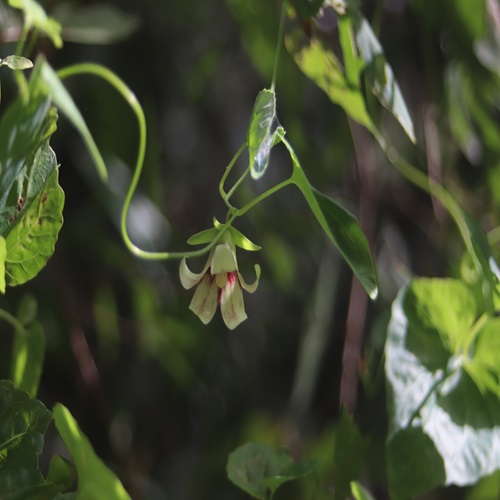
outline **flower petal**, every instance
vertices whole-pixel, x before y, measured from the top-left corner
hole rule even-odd
[[[241,274],[238,271],[238,276],[240,283],[242,287],[246,291],[250,293],[253,293],[257,289],[261,272],[260,266],[257,263],[255,266],[256,278],[255,282],[251,284],[250,285],[245,282]]]
[[[216,312],[218,301],[218,289],[215,280],[207,273],[200,281],[196,289],[189,307],[190,310],[197,314],[200,319],[204,324],[208,324],[211,320]]]
[[[236,259],[235,253],[233,249],[229,243],[223,243],[225,244],[220,244],[215,247],[210,266],[211,266],[211,274],[215,275],[221,273],[232,272],[238,269]]]
[[[180,280],[182,285],[185,289],[189,289],[198,284],[205,274],[208,269],[211,258],[211,253],[201,273],[198,274],[191,272],[186,263],[186,258],[182,259],[179,270]]]
[[[222,317],[227,327],[232,330],[247,318],[244,306],[243,295],[238,279],[233,275],[233,279],[231,279],[229,275],[225,286],[222,290],[220,300]]]

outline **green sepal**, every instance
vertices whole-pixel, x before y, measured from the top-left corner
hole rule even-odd
[[[191,245],[198,245],[209,244],[217,237],[218,237],[221,231],[225,230],[229,231],[233,243],[240,248],[249,251],[256,251],[261,250],[261,247],[255,244],[251,241],[238,230],[231,226],[227,227],[226,225],[219,223],[215,217],[213,220],[214,224],[214,228],[207,229],[195,234],[188,239],[187,243]]]

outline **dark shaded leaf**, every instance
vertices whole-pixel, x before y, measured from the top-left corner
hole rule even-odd
[[[40,401],[30,398],[26,392],[15,388],[10,381],[0,381],[0,499],[5,500],[25,500],[30,499],[37,500],[52,499],[58,491],[54,485],[45,481],[38,467],[38,457],[42,450],[47,427],[52,418],[52,414],[48,411]]]
[[[62,37],[67,41],[97,45],[101,45],[115,43],[123,40],[128,37],[136,31],[140,25],[140,21],[138,17],[131,14],[128,14],[109,4],[94,4],[82,6],[72,2],[64,2],[57,5],[52,13],[54,18],[62,25]]]
[[[15,386],[28,392],[31,397],[36,397],[38,390],[39,383],[42,372],[45,355],[45,336],[42,325],[36,322],[24,330],[20,331],[16,331],[12,357],[11,378]]]
[[[284,483],[310,473],[315,468],[316,462],[309,460],[294,462],[288,450],[282,448],[274,449],[262,444],[249,442],[238,448],[229,455],[227,465],[227,476],[233,483],[254,498],[265,499]]]

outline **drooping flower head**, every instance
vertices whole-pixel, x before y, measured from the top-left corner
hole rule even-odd
[[[242,288],[251,294],[257,289],[260,272],[260,266],[255,266],[257,278],[253,284],[247,285],[238,269],[236,257],[236,249],[233,236],[236,234],[238,241],[242,237],[247,248],[254,250],[260,248],[251,243],[240,233],[233,228],[228,228],[219,243],[211,250],[206,264],[202,271],[198,274],[191,272],[186,263],[186,257],[182,261],[180,267],[180,280],[184,288],[188,289],[197,286],[189,308],[198,316],[204,324],[208,324],[215,314],[218,304],[220,304],[223,319],[227,327],[232,330],[247,318],[244,305]],[[198,234],[208,237],[207,233],[214,230],[209,230]],[[194,239],[197,243],[202,239],[193,237],[190,242]],[[218,232],[220,226],[215,225]]]

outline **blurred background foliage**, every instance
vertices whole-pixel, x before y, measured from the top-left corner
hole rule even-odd
[[[177,262],[143,262],[128,254],[119,236],[118,221],[137,146],[136,122],[126,106],[105,83],[89,77],[68,80],[68,87],[82,111],[110,169],[108,186],[101,184],[78,135],[62,117],[52,143],[60,164],[60,182],[66,193],[65,222],[53,257],[37,279],[0,297],[0,307],[14,311],[27,296],[35,297],[48,339],[48,350],[38,398],[50,408],[58,400],[69,408],[99,454],[115,470],[134,499],[231,499],[246,498],[225,477],[226,455],[247,440],[289,447],[296,457],[317,458],[321,463],[313,474],[279,490],[276,499],[332,499],[335,480],[348,465],[335,449],[341,402],[350,398],[341,392],[344,342],[348,328],[359,328],[363,339],[361,358],[355,362],[360,387],[347,386],[353,396],[357,424],[370,443],[350,449],[366,458],[361,475],[378,498],[386,498],[383,447],[386,426],[382,352],[389,307],[398,289],[413,275],[457,275],[463,250],[455,227],[441,207],[395,174],[373,140],[300,73],[289,54],[282,53],[277,83],[278,115],[312,183],[357,214],[373,249],[381,287],[380,297],[373,305],[352,292],[352,275],[322,233],[298,191],[288,188],[252,210],[237,227],[264,249],[257,254],[239,256],[243,275],[251,274],[255,258],[264,269],[257,294],[244,296],[249,319],[229,334],[218,313],[207,327],[187,309],[192,296],[181,288]],[[278,27],[280,2],[267,0],[186,1],[180,0],[107,1],[122,11],[124,17],[96,16],[105,28],[92,36],[94,42],[105,42],[112,25],[122,35],[114,44],[68,42],[57,52],[41,39],[37,46],[55,68],[82,61],[101,62],[119,75],[135,91],[147,114],[149,133],[146,166],[128,221],[133,239],[143,247],[156,250],[186,248],[185,240],[226,212],[218,194],[218,183],[225,167],[243,141],[256,92],[270,85]],[[384,126],[402,154],[444,182],[487,231],[497,226],[500,200],[499,130],[500,8],[496,1],[364,0],[361,7],[376,31],[414,118],[419,147],[412,146],[391,116],[384,116]],[[312,37],[318,30],[335,38],[336,22],[318,12],[319,2],[293,0],[297,24]],[[287,176],[291,164],[277,147],[267,176],[237,192],[240,204]],[[0,376],[7,379],[11,335],[0,336]],[[484,498],[470,490],[447,489],[425,498]],[[46,0],[43,7],[57,18],[72,19],[66,3]],[[2,108],[13,98],[14,82],[2,75]],[[46,456],[59,452],[62,445],[55,432],[46,436]],[[0,58],[12,53],[14,45],[3,32]],[[96,3],[80,0],[76,18]],[[6,22],[7,8],[1,6],[0,26]],[[66,38],[79,36],[67,23]],[[317,24],[310,16],[320,14]]]

